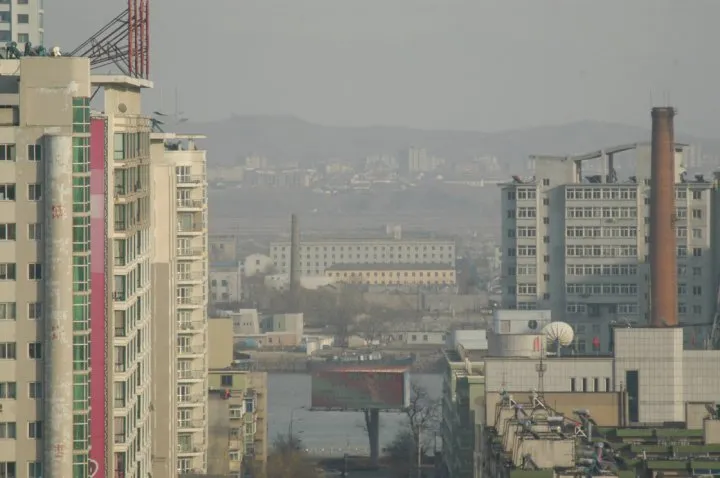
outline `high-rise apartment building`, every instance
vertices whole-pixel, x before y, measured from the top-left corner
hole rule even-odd
[[[30,42],[35,46],[42,45],[44,41],[44,0],[0,0],[0,43],[17,42],[21,50],[24,48],[25,43]]]
[[[154,368],[155,372],[154,393],[156,405],[162,408],[155,418],[155,476],[171,477],[177,474],[198,474],[207,471],[207,402],[208,363],[206,358],[207,330],[208,258],[206,152],[196,148],[197,136],[158,133],[153,135],[152,151],[153,161],[152,172],[156,254],[153,266],[153,284],[155,307],[156,350],[154,354]]]
[[[90,297],[90,193],[88,152],[90,79],[88,59],[78,58],[27,58],[22,60],[0,60],[1,91],[0,110],[0,336],[0,436],[5,443],[0,449],[0,476],[87,477],[89,458],[89,385],[91,369],[89,357]]]
[[[91,350],[93,367],[98,362],[105,364],[104,375],[94,369],[91,377],[92,417],[99,415],[92,423],[91,433],[93,448],[103,443],[98,435],[104,432],[104,455],[90,454],[100,471],[99,476],[145,477],[152,472],[151,381],[151,352],[153,345],[152,322],[151,263],[153,252],[153,235],[151,219],[150,148],[151,119],[141,113],[141,90],[153,86],[150,81],[124,76],[92,76],[92,85],[103,90],[103,113],[93,114],[90,138],[93,175],[90,181],[104,184],[104,207],[93,218],[99,225],[92,230],[93,250],[104,251],[104,265],[100,252],[92,260],[93,277],[92,300],[93,317],[101,316],[103,308],[106,325],[104,329],[105,354],[95,349]],[[92,328],[93,346],[100,349],[102,322]],[[104,423],[100,420],[102,401],[98,396],[104,390]],[[105,235],[103,239],[99,223],[105,221]],[[93,199],[97,204],[102,202],[101,198]]]
[[[502,185],[502,308],[551,309],[553,320],[563,320],[575,326],[578,351],[606,350],[610,345],[609,325],[613,322],[644,324],[649,319],[650,289],[649,243],[650,181],[650,145],[643,143],[610,148],[590,154],[567,157],[535,157],[535,177],[527,179],[517,177],[511,182]],[[686,341],[700,346],[715,312],[718,270],[711,246],[718,234],[713,203],[718,201],[713,182],[703,177],[687,178],[684,167],[684,145],[676,145],[676,187],[675,222],[676,226],[678,265],[678,313],[683,323],[699,325],[686,328]],[[615,156],[626,151],[634,151],[636,157],[633,171],[622,170],[626,177],[620,178],[615,168]],[[600,160],[602,174],[583,175],[583,166],[594,160]]]

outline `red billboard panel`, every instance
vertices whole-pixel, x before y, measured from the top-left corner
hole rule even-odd
[[[358,368],[332,367],[327,369],[315,370],[312,374],[312,389],[311,404],[312,408],[339,410],[357,410],[370,409],[393,410],[405,408],[409,405],[409,375],[406,368]]]

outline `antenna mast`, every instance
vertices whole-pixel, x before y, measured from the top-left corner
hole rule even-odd
[[[547,367],[546,363],[544,361],[544,345],[545,341],[543,339],[543,344],[540,348],[540,356],[539,363],[535,367],[536,371],[538,375],[538,388],[537,392],[539,397],[544,398],[544,375],[546,371]]]

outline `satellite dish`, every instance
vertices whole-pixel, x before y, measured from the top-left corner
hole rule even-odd
[[[118,109],[120,113],[125,113],[127,110],[127,106],[123,103],[119,103],[118,105]]]
[[[528,321],[528,328],[531,330],[536,330],[538,326],[538,324],[537,320],[532,320]]]
[[[569,324],[562,322],[552,322],[543,328],[542,332],[546,337],[549,344],[558,344],[563,347],[568,346],[573,342],[574,336],[574,332],[572,328]]]

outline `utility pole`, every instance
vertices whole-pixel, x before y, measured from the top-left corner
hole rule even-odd
[[[422,478],[422,448],[421,443],[422,425],[419,424],[417,434],[417,477]]]

